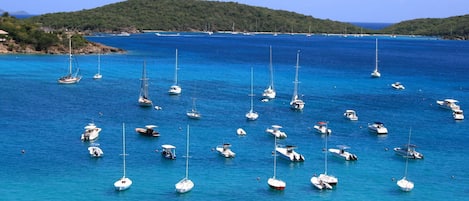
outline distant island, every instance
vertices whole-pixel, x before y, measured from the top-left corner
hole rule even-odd
[[[280,10],[274,10],[262,7],[250,6],[233,2],[223,2],[203,0],[128,0],[92,9],[70,12],[61,12],[35,16],[24,19],[18,19],[5,12],[1,18],[0,29],[8,33],[8,38],[0,33],[0,53],[41,53],[52,54],[63,53],[68,50],[64,46],[67,37],[73,36],[74,51],[78,53],[115,52],[124,52],[120,49],[108,47],[86,41],[83,36],[99,33],[139,33],[150,30],[181,32],[232,32],[249,33],[253,32],[284,33],[301,33],[312,34],[316,33],[335,34],[374,34],[434,36],[446,39],[469,40],[469,15],[452,17],[443,19],[417,19],[397,23],[379,30],[371,30],[348,23],[340,22],[327,19],[320,19],[292,12]]]

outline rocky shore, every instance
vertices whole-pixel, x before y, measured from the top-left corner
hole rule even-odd
[[[18,44],[13,41],[2,41],[0,44],[0,54],[68,54],[69,52],[68,47],[60,46],[54,46],[50,47],[46,50],[36,51],[33,46],[27,45],[22,45]],[[72,49],[72,54],[95,54],[102,53],[100,54],[117,53],[125,53],[126,51],[122,49],[108,46],[98,43],[91,42],[87,42],[86,46],[76,49]]]

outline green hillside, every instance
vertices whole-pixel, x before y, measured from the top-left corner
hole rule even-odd
[[[415,35],[438,36],[448,39],[456,39],[469,40],[469,15],[465,15],[463,16],[459,16],[446,18],[442,19],[438,18],[432,18],[418,19],[406,21],[401,22],[392,26],[386,28],[381,31],[384,33],[388,33],[408,35]]]
[[[359,33],[362,29],[348,23],[343,23],[335,21],[319,19],[291,12],[277,10],[273,10],[261,7],[255,7],[232,2],[224,2],[197,0],[127,0],[127,1],[111,4],[93,9],[71,12],[55,13],[38,16],[27,19],[41,24],[45,27],[49,27],[55,29],[64,29],[97,32],[111,32],[147,30],[182,31],[232,31],[232,28],[239,32],[291,32],[306,33],[310,32],[319,33],[344,33],[344,29],[349,33]]]

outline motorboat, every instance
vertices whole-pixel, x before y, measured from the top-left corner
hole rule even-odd
[[[395,89],[400,90],[401,90],[405,89],[404,84],[403,86],[400,82],[396,82],[390,85]]]
[[[132,185],[132,181],[130,178],[126,177],[126,155],[125,151],[126,146],[125,141],[125,125],[123,122],[122,128],[123,132],[122,136],[123,152],[122,154],[123,158],[123,176],[114,183],[114,186],[117,191],[121,191],[126,190]]]
[[[373,132],[379,135],[387,134],[388,132],[387,128],[383,125],[385,124],[381,122],[373,122],[375,123],[370,123],[368,124],[368,128],[370,132]]]
[[[92,143],[88,148],[89,153],[91,157],[96,158],[102,157],[104,153],[103,152],[101,148],[100,149],[99,144],[95,143]]]
[[[381,75],[378,69],[378,61],[379,63],[378,56],[378,39],[376,39],[375,42],[375,68],[371,74],[371,77],[374,78],[379,78]]]
[[[245,136],[247,134],[245,130],[241,128],[238,128],[236,132],[237,132],[237,135],[241,136]]]
[[[190,180],[188,176],[189,168],[189,125],[187,125],[186,150],[186,166],[185,177],[182,179],[177,183],[175,185],[176,192],[181,193],[185,193],[191,191],[194,186],[194,183]]]
[[[453,110],[453,116],[454,120],[463,120],[464,118],[463,110],[457,109],[455,110]]]
[[[136,128],[135,131],[140,134],[145,136],[158,137],[160,136],[160,133],[156,130],[154,129],[158,127],[155,125],[146,125],[145,128]]]
[[[297,54],[296,71],[294,83],[294,91],[290,105],[291,109],[296,110],[301,110],[304,108],[305,102],[301,99],[300,98],[298,94],[298,85],[299,83],[298,78],[299,60],[299,54],[300,52],[298,50]]]
[[[216,151],[219,152],[220,155],[226,158],[234,158],[236,154],[231,150],[231,144],[227,143],[222,144],[224,145],[219,145],[216,147]]]
[[[251,93],[248,95],[251,97],[250,100],[250,108],[249,112],[247,112],[245,116],[247,119],[253,121],[258,119],[259,115],[258,113],[254,111],[253,106],[253,97],[255,96],[253,92],[253,70],[251,67]]]
[[[102,129],[97,127],[94,123],[88,123],[88,125],[84,127],[85,131],[84,132],[81,136],[81,140],[84,141],[92,141],[96,140],[99,136],[99,134]]]
[[[320,190],[327,189],[333,189],[332,185],[326,182],[325,182],[318,177],[314,176],[310,179],[310,181],[314,186]]]
[[[199,119],[201,118],[201,114],[199,112],[196,108],[195,100],[197,99],[193,98],[192,97],[193,102],[192,107],[192,109],[185,114],[191,119]]]
[[[276,171],[277,153],[276,149],[277,147],[277,137],[274,137],[274,149],[273,154],[274,152],[273,172],[273,176],[269,178],[267,182],[269,187],[272,189],[277,190],[284,190],[286,187],[286,182],[277,178],[276,177]]]
[[[296,146],[290,145],[286,145],[288,146],[277,146],[276,149],[276,153],[277,151],[280,155],[281,156],[286,159],[293,162],[302,162],[305,160],[303,155],[300,154],[293,150],[296,149]]]
[[[339,145],[338,148],[340,149],[331,148],[327,150],[333,154],[333,155],[344,159],[348,161],[353,161],[358,159],[358,157],[354,154],[353,154],[345,150],[350,148],[350,147],[342,145]]]
[[[175,73],[174,84],[170,86],[170,90],[169,88],[168,92],[171,95],[177,95],[181,94],[182,90],[178,83],[178,49],[176,49],[176,53],[175,68]]]
[[[59,78],[58,81],[59,84],[75,84],[79,82],[81,80],[82,76],[78,75],[79,70],[78,67],[76,71],[73,75],[72,72],[72,67],[73,69],[72,60],[72,53],[71,38],[69,38],[69,66],[68,73],[65,75]]]
[[[169,159],[173,160],[176,159],[176,155],[175,151],[176,147],[172,145],[168,144],[165,144],[160,147],[162,147],[162,151],[161,153],[163,157]]]
[[[355,111],[353,110],[352,110],[349,109],[345,111],[344,116],[346,118],[350,120],[354,121],[358,120],[358,117]]]
[[[394,149],[395,153],[403,157],[411,159],[422,159],[425,157],[421,153],[416,151],[415,149],[417,146],[413,144],[407,144],[400,147],[395,147]]]
[[[262,96],[264,97],[263,101],[265,99],[268,100],[264,102],[266,102],[271,99],[274,99],[276,96],[276,92],[274,88],[273,72],[272,59],[272,48],[270,45],[270,62],[269,66],[270,76],[270,83],[266,89],[264,90]]]
[[[441,107],[445,109],[454,110],[452,111],[456,110],[459,110],[460,108],[460,106],[458,104],[459,101],[454,99],[446,99],[442,100],[437,100],[436,103]]]
[[[272,125],[271,128],[267,128],[266,131],[266,132],[271,134],[277,138],[286,138],[287,136],[287,134],[279,129],[283,128],[281,127],[283,126],[276,125]]]
[[[327,123],[328,122],[318,122],[317,124],[313,126],[316,131],[321,134],[328,135],[330,135],[332,133],[331,129],[328,128]]]
[[[149,107],[153,105],[152,101],[149,99],[149,95],[148,88],[149,87],[148,80],[149,80],[146,76],[146,65],[144,61],[142,72],[141,85],[139,97],[138,102],[140,106],[145,107]]]

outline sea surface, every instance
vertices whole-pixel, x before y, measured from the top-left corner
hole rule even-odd
[[[465,157],[469,143],[469,120],[454,121],[451,112],[437,106],[436,100],[451,98],[459,100],[463,110],[469,107],[469,43],[465,41],[452,41],[435,38],[398,36],[393,38],[386,36],[349,37],[316,35],[261,35],[184,33],[156,36],[153,32],[127,36],[105,36],[87,37],[92,41],[127,50],[126,54],[107,54],[100,57],[102,80],[93,80],[92,76],[97,72],[98,55],[73,55],[83,77],[76,85],[59,85],[56,80],[67,72],[68,55],[0,55],[0,134],[2,138],[0,168],[1,186],[0,190],[1,200],[271,200],[466,200],[469,196],[469,162]],[[310,177],[325,172],[325,137],[311,130],[317,121],[327,121],[332,133],[328,139],[328,148],[346,144],[358,157],[358,161],[348,162],[328,154],[327,172],[340,180],[334,190],[319,191],[310,184]],[[285,181],[288,187],[283,191],[269,190],[267,179],[273,176],[273,161],[274,138],[264,130],[274,124],[281,125],[289,137],[278,141],[279,145],[297,145],[296,151],[305,156],[305,162],[293,163],[278,157],[276,177]],[[406,160],[392,152],[393,148],[407,143],[411,131],[411,141],[424,156],[424,160],[409,160],[407,178],[415,183],[413,191],[405,193],[398,189],[396,181],[404,176]],[[90,158],[87,148],[91,143],[81,141],[80,136],[88,122],[93,122],[102,129],[97,141],[104,152],[104,158]],[[188,124],[190,128],[189,178],[196,184],[192,191],[183,195],[175,193],[174,184],[185,176],[186,128]],[[149,80],[150,97],[161,110],[137,106],[142,68],[145,63]],[[302,112],[291,111],[289,104],[293,92],[297,51],[300,51],[299,86],[298,90],[306,104]],[[126,145],[126,174],[133,182],[131,188],[123,192],[114,191],[113,183],[123,175],[122,144],[122,123],[125,123]],[[270,102],[261,102],[261,93],[269,82],[269,46],[273,49],[274,82],[278,97]],[[246,121],[245,114],[250,108],[250,68],[254,68],[254,109],[261,116],[255,121]],[[183,91],[180,96],[169,96],[167,91],[174,81],[176,48],[179,53],[178,61],[179,65],[178,77]],[[141,136],[134,129],[148,124],[158,125],[161,136],[157,138]],[[378,136],[367,131],[367,123],[382,121],[390,132],[384,136]],[[231,143],[236,156],[232,159],[222,158],[213,148],[224,143]],[[162,144],[176,145],[177,160],[164,160],[160,153]],[[377,79],[369,78],[375,64],[375,38],[379,39],[379,67],[382,77]],[[200,120],[189,120],[185,113],[192,108],[192,98],[196,98],[196,107],[203,114]],[[355,122],[346,120],[343,115],[346,109],[355,109],[360,119]],[[405,90],[395,91],[390,85],[398,81],[405,85]],[[242,127],[248,134],[244,137],[236,136],[236,129]]]

